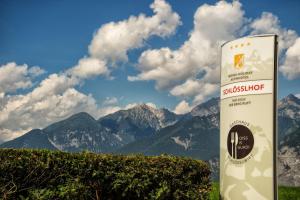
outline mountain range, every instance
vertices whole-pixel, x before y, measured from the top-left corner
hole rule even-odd
[[[219,98],[213,98],[208,101],[195,107],[191,112],[181,117],[181,119],[176,123],[161,129],[154,135],[128,144],[117,150],[117,153],[142,153],[146,155],[158,155],[164,153],[172,154],[182,156],[189,156],[194,158],[208,160],[214,157],[218,157],[219,153]]]
[[[166,153],[181,156],[186,156],[209,161],[213,169],[213,175],[216,179],[218,175],[219,141],[219,98],[213,98],[193,108],[189,113],[182,115],[178,115],[164,108],[160,109],[154,108],[145,104],[138,105],[130,109],[118,111],[100,118],[96,120],[87,113],[78,113],[64,120],[54,123],[43,129],[35,129],[18,138],[4,143],[0,145],[1,148],[43,148],[74,152],[86,150],[98,153],[115,153],[120,154],[141,153],[147,155],[155,155]],[[282,184],[300,185],[300,177],[295,179],[287,178],[299,172],[300,167],[293,165],[294,161],[300,158],[300,148],[296,145],[300,144],[300,99],[291,94],[280,100],[278,104],[278,117],[279,129],[278,133],[279,143],[279,173],[282,177],[280,178]]]
[[[78,113],[64,120],[54,123],[43,129],[35,129],[13,140],[7,142],[0,145],[3,148],[39,148],[54,149],[71,152],[74,152],[86,150],[98,153],[114,152],[117,149],[132,142],[148,137],[152,136],[159,130],[175,123],[183,116],[173,113],[166,109],[155,109],[145,104],[141,104],[127,110],[121,110],[103,117],[97,120],[87,113],[84,112]]]

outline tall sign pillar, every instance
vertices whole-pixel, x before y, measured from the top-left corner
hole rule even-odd
[[[277,101],[277,35],[258,35],[242,38],[222,44],[221,70],[220,137],[220,199],[229,200],[277,200],[277,177],[276,172],[277,150]]]

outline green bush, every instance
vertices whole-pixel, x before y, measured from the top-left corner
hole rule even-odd
[[[209,177],[210,173],[208,164],[202,161],[179,157],[165,155],[157,156],[152,156],[132,155],[128,156],[90,153],[86,152],[82,153],[68,153],[56,151],[40,150],[30,150],[0,149],[0,199],[105,199],[109,200],[128,199],[132,200],[139,199],[208,199],[211,186]]]

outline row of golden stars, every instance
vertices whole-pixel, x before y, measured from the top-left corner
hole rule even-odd
[[[231,46],[230,45],[230,49],[231,49],[240,47],[249,46],[252,44],[250,42],[244,43],[246,44],[243,43],[239,45],[238,44]]]

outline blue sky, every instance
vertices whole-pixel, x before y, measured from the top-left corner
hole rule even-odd
[[[0,29],[1,33],[0,42],[0,66],[2,67],[11,62],[15,62],[17,68],[25,64],[28,70],[34,66],[39,66],[40,72],[32,76],[28,71],[23,76],[30,83],[25,86],[5,90],[3,85],[2,92],[6,99],[2,101],[2,109],[13,96],[20,95],[25,96],[40,86],[41,82],[54,73],[60,74],[77,65],[80,59],[86,57],[93,57],[88,48],[96,32],[101,26],[111,22],[126,20],[131,16],[137,16],[142,13],[149,17],[154,16],[153,11],[149,6],[154,2],[149,0],[95,0],[83,1],[61,0],[46,1],[30,0],[26,1],[18,0],[13,1],[2,0],[0,4]],[[197,71],[200,75],[193,76],[190,74],[183,77],[180,83],[172,80],[165,84],[157,78],[141,78],[137,81],[129,81],[129,76],[145,75],[148,71],[136,66],[145,64],[139,61],[142,53],[148,50],[158,50],[165,46],[172,50],[178,49],[188,40],[194,29],[194,16],[197,10],[205,4],[210,4],[212,11],[216,5],[217,1],[187,0],[170,0],[165,2],[171,7],[171,14],[176,12],[180,19],[176,21],[172,31],[157,34],[155,28],[144,38],[141,45],[126,49],[127,61],[117,61],[115,65],[108,61],[106,67],[110,75],[99,74],[80,79],[78,84],[71,84],[70,88],[76,89],[80,94],[91,95],[97,108],[107,105],[113,107],[124,108],[129,104],[144,102],[154,103],[158,107],[166,107],[173,111],[179,103],[184,101],[189,108],[213,96],[219,96],[215,89],[205,95],[197,96],[193,90],[187,96],[181,92],[179,86],[189,79],[196,84],[205,84],[201,78],[201,70]],[[296,0],[281,1],[277,0],[271,1],[252,0],[254,1],[240,1],[241,6],[235,5],[237,12],[244,12],[243,18],[248,21],[238,26],[242,28],[261,18],[263,12],[270,12],[273,16],[265,19],[273,20],[277,17],[280,30],[293,30],[296,34],[300,34],[300,2]],[[299,94],[300,78],[297,76],[288,81],[288,75],[279,74],[279,98],[291,93]],[[1,122],[7,133],[11,130],[9,120],[17,120],[9,117]],[[50,119],[49,123],[78,111],[72,109],[66,113]],[[43,124],[34,124],[25,125],[19,131],[45,125]],[[207,87],[213,88],[216,84],[211,81]],[[286,58],[286,54],[282,53],[282,63]],[[285,53],[293,42],[282,51]],[[115,103],[106,103],[113,98]],[[217,65],[212,60],[209,65]],[[247,30],[246,34],[251,32],[253,28]],[[83,110],[89,111],[86,107],[82,106]],[[57,92],[57,96],[64,94]],[[239,33],[231,37],[237,37]],[[198,92],[204,92],[203,88]],[[169,22],[171,27],[173,22]],[[224,38],[230,38],[230,35]],[[173,90],[177,86],[177,90]]]

